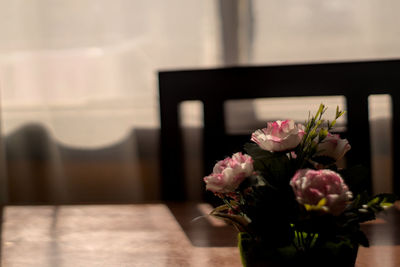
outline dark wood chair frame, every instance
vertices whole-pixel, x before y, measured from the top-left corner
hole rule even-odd
[[[400,142],[398,138],[400,131],[400,60],[383,60],[379,61],[349,62],[243,67],[234,67],[214,69],[172,71],[162,71],[158,73],[159,83],[160,115],[161,123],[161,151],[162,195],[163,200],[181,201],[186,199],[182,149],[182,135],[179,123],[178,109],[180,102],[190,100],[202,100],[204,111],[203,150],[205,173],[211,172],[213,164],[218,160],[221,155],[226,155],[227,142],[233,141],[226,136],[225,125],[224,102],[227,100],[284,97],[320,96],[333,96],[340,95],[346,98],[347,122],[346,137],[352,145],[352,150],[348,157],[350,163],[355,162],[370,166],[371,161],[369,121],[368,112],[368,96],[372,94],[388,94],[392,96],[393,166],[393,185],[395,193],[400,195],[400,172],[396,165],[400,163]],[[367,187],[371,189],[371,182]]]

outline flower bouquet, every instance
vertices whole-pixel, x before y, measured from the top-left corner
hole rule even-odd
[[[392,205],[397,198],[391,194],[381,194],[371,197],[362,188],[362,179],[366,172],[359,166],[343,169],[337,167],[337,161],[342,158],[350,148],[348,141],[331,132],[336,122],[344,113],[337,108],[335,118],[331,121],[322,119],[327,107],[321,104],[315,115],[309,117],[305,125],[297,124],[292,120],[269,122],[266,128],[255,131],[250,138],[253,143],[244,144],[245,154],[239,152],[217,163],[210,175],[205,177],[206,189],[211,191],[222,200],[223,205],[217,207],[209,214],[230,222],[238,231],[238,244],[243,266],[321,266],[354,266],[359,245],[368,246],[368,240],[360,228],[360,223],[375,219],[375,214]]]

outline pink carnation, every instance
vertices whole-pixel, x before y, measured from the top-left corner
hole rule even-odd
[[[336,161],[342,158],[345,154],[345,153],[351,149],[351,147],[348,142],[347,139],[341,139],[339,135],[335,134],[328,133],[327,137],[318,145],[317,150],[317,155],[320,156],[326,156],[331,158],[335,160]]]
[[[296,125],[293,120],[289,120],[281,121],[280,120],[273,122],[268,122],[267,127],[260,130],[255,131],[252,135],[251,140],[258,144],[262,149],[273,152],[282,151],[288,150],[296,147],[301,141],[305,133],[304,130],[304,126],[300,124]]]
[[[214,167],[213,172],[211,175],[205,177],[204,180],[206,184],[206,189],[211,191],[215,193],[226,193],[233,192],[240,184],[246,177],[250,176],[253,172],[253,160],[249,155],[238,152],[233,155],[232,158],[227,158],[218,162]]]
[[[339,174],[331,170],[325,169],[321,170],[301,169],[296,172],[290,183],[295,194],[296,198],[299,203],[307,206],[319,208],[328,212],[334,215],[339,215],[345,208],[348,202],[352,198],[352,194]]]

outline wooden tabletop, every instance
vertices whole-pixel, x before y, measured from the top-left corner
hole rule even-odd
[[[142,267],[146,266],[157,267],[200,266],[241,267],[238,251],[236,247],[236,233],[232,228],[206,216],[200,217],[210,210],[209,205],[189,203],[181,204],[171,204],[100,205],[46,206],[7,206],[3,208],[3,217],[1,242],[1,266],[36,266],[40,267],[97,266],[125,267],[129,266]],[[400,266],[400,207],[395,207],[375,221],[362,226],[370,239],[371,248],[360,248],[356,267],[389,267]]]

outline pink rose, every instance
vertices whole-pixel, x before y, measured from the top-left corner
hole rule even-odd
[[[305,205],[307,209],[320,209],[335,215],[339,215],[345,208],[348,202],[352,198],[352,194],[339,174],[331,170],[325,169],[321,170],[301,169],[296,172],[290,183],[291,186],[299,203]]]
[[[300,124],[296,125],[294,121],[292,120],[279,121],[274,122],[268,122],[267,127],[260,130],[255,131],[252,135],[251,140],[258,144],[262,149],[272,152],[283,151],[291,149],[296,147],[301,141],[305,133],[304,130],[304,126]]]
[[[341,139],[339,135],[335,134],[328,133],[327,137],[319,144],[318,143],[317,152],[317,156],[326,156],[331,158],[335,160],[336,161],[342,158],[345,154],[345,153],[351,149],[351,147],[348,142],[347,139]]]
[[[211,191],[215,193],[226,193],[233,192],[240,184],[246,177],[250,176],[253,172],[253,160],[249,155],[238,152],[238,153],[233,154],[232,158],[227,158],[218,162],[214,167],[213,172],[211,175],[205,177],[204,180],[206,184],[206,189]]]

